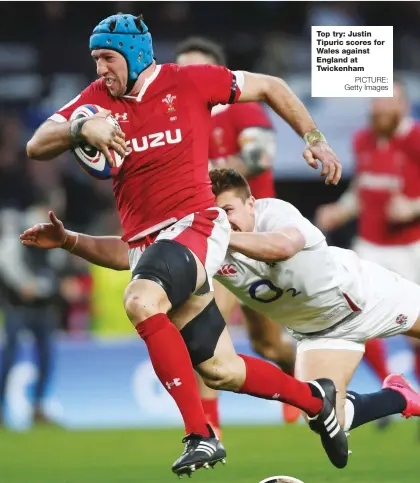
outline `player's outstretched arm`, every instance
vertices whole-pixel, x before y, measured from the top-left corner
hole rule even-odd
[[[290,88],[285,81],[276,77],[260,74],[247,72],[243,72],[244,76],[244,84],[241,90],[241,94],[239,98],[239,102],[244,102],[261,101],[267,104],[294,129],[296,133],[304,139],[306,146],[303,155],[308,165],[317,170],[318,165],[317,160],[322,163],[321,176],[327,175],[326,184],[338,184],[341,177],[342,167],[337,157],[316,125],[306,108],[303,104]]]
[[[250,258],[260,261],[269,262],[283,261],[289,259],[304,248],[305,244],[305,240],[299,229],[292,228],[285,228],[280,231],[274,232],[257,233],[241,232],[231,232],[229,247],[233,250],[239,252]]]
[[[51,210],[49,214],[50,223],[40,223],[25,231],[20,237],[23,245],[28,246],[32,246],[45,249],[62,248],[96,265],[116,270],[129,270],[128,246],[120,237],[114,236],[104,236],[99,237],[73,232],[65,229],[63,224]]]

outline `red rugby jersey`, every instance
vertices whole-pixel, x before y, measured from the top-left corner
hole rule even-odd
[[[217,167],[226,156],[238,154],[240,151],[238,140],[240,133],[247,128],[256,127],[260,127],[266,129],[273,129],[272,124],[266,112],[262,106],[255,102],[250,103],[240,103],[232,105],[226,105],[224,109],[214,109],[212,113],[211,134],[209,145],[209,158],[213,165]],[[252,194],[257,198],[276,198],[272,168],[261,173],[251,176],[248,179]]]
[[[208,173],[208,143],[211,126],[211,109],[214,105],[234,102],[240,97],[240,89],[232,72],[225,67],[210,65],[194,65],[181,67],[174,64],[159,64],[136,97],[126,96],[115,98],[110,95],[102,79],[93,82],[77,97],[54,114],[51,119],[58,121],[67,121],[76,107],[85,104],[95,104],[110,110],[117,119],[126,136],[126,141],[133,151],[127,156],[117,177],[113,179],[113,189],[124,233],[123,240],[130,241],[162,228],[191,213],[214,206],[214,199]]]
[[[360,130],[355,136],[353,141],[356,163],[357,188],[360,206],[359,223],[359,236],[367,241],[380,245],[402,245],[412,243],[420,240],[420,223],[416,221],[404,224],[395,224],[388,222],[386,215],[387,205],[393,193],[398,192],[410,198],[420,198],[420,124],[406,119],[396,134],[389,141],[379,141],[371,129]]]

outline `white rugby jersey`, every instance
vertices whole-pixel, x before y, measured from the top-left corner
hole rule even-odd
[[[288,260],[269,263],[253,260],[240,253],[229,250],[222,266],[214,277],[232,292],[246,305],[257,311],[265,314],[275,321],[294,331],[301,333],[310,333],[328,328],[348,316],[363,309],[365,305],[365,297],[362,290],[363,275],[361,262],[354,252],[327,245],[324,235],[290,203],[276,199],[269,198],[257,200],[255,206],[255,223],[254,232],[274,232],[286,227],[295,227],[301,232],[306,241],[304,249]]]

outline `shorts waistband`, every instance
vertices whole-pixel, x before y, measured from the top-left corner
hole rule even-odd
[[[177,222],[173,222],[164,228],[148,234],[138,239],[131,242],[127,242],[129,246],[129,249],[137,248],[138,247],[146,244],[148,246],[153,243],[161,232],[169,228]]]

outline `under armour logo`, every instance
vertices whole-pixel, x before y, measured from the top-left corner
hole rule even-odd
[[[272,399],[274,399],[278,400],[280,398],[280,394],[278,393],[277,393],[273,395]]]
[[[115,115],[114,113],[114,118],[118,121],[128,121],[128,115],[127,113],[119,114],[121,113],[116,113]]]
[[[179,378],[175,378],[174,380],[170,382],[166,382],[165,384],[168,390],[172,390],[170,389],[175,386],[180,386],[182,383]]]

